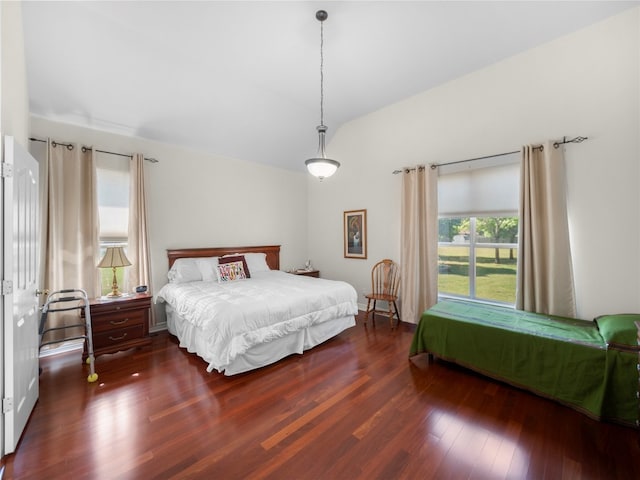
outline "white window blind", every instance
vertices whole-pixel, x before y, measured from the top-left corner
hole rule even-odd
[[[98,205],[100,221],[100,240],[110,242],[126,242],[128,235],[129,184],[129,176],[130,158],[97,153],[96,158]]]
[[[452,165],[443,165],[439,167],[438,190],[438,208],[440,216],[491,216],[512,215],[518,211],[520,172],[520,153],[507,155]]]

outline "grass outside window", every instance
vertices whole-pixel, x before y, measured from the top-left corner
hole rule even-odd
[[[495,256],[496,248],[475,248],[476,277],[474,298],[510,304],[515,304],[517,257],[517,250],[510,248],[498,248],[500,263],[496,263]],[[441,246],[438,249],[439,261],[438,289],[440,293],[464,297],[471,297],[470,288],[469,262],[470,246]]]

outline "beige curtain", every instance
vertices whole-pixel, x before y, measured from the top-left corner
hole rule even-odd
[[[39,253],[40,277],[39,281],[40,289],[48,289],[48,278],[46,266],[48,254],[49,206],[49,165],[51,161],[51,151],[52,147],[50,138],[46,140],[46,149],[44,153],[44,158],[39,158],[40,197],[40,249]],[[43,296],[41,303],[45,302]]]
[[[518,264],[518,274],[516,298],[516,308],[523,310],[554,315],[574,317],[576,313],[565,187],[566,183],[563,149],[554,147],[550,140],[541,146],[526,145],[522,148]]]
[[[128,239],[127,256],[132,264],[127,270],[126,281],[126,291],[133,291],[137,285],[147,285],[149,293],[153,291],[151,287],[150,254],[149,250],[146,200],[144,170],[144,156],[140,154],[134,154],[131,162],[130,173],[129,215],[128,230]],[[151,327],[155,324],[153,314],[151,320]]]
[[[404,170],[402,176],[401,224],[401,300],[402,320],[411,323],[418,323],[422,312],[437,303],[437,293],[438,255],[437,251],[438,233],[437,170],[429,167],[420,166]]]
[[[43,285],[50,291],[74,288],[86,290],[90,299],[99,295],[99,277],[97,268],[99,247],[99,226],[96,187],[96,172],[94,154],[92,150],[72,145],[61,145],[48,141],[47,160],[44,168],[42,206],[42,233]],[[50,314],[47,319],[49,328],[79,323],[79,310],[73,310],[66,314],[60,313]],[[82,333],[80,328],[53,332],[43,340],[62,339]]]

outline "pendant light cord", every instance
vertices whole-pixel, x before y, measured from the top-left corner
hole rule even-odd
[[[316,158],[311,158],[305,161],[307,168],[310,173],[321,181],[325,178],[332,176],[340,166],[339,162],[335,160],[327,158],[325,152],[325,135],[327,128],[324,124],[324,34],[323,21],[327,19],[328,15],[326,11],[319,9],[316,13],[316,19],[320,21],[320,116],[320,124],[316,129],[318,133],[318,152]]]
[[[323,82],[324,84],[323,65],[324,63],[323,50],[324,39],[323,34],[323,21],[320,21],[321,26],[320,31],[320,125],[324,125],[323,119],[324,117],[323,103],[324,97]]]

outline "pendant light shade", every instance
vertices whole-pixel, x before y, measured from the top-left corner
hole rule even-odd
[[[340,165],[340,163],[334,160],[326,158],[325,151],[325,134],[328,127],[321,125],[317,127],[319,138],[318,156],[316,158],[312,158],[304,161],[310,174],[322,180],[324,178],[329,177],[335,173]]]
[[[305,163],[310,174],[317,177],[321,180],[324,178],[329,177],[335,173],[340,165],[337,161],[331,159],[321,158],[313,158],[311,159],[307,159]]]
[[[335,173],[340,166],[338,161],[327,158],[325,152],[325,136],[327,129],[323,122],[324,113],[323,102],[324,98],[323,83],[324,78],[323,71],[323,65],[324,61],[323,52],[323,23],[328,17],[327,11],[322,10],[316,11],[316,19],[320,21],[321,28],[320,43],[320,124],[317,128],[319,139],[317,157],[306,160],[305,163],[310,174],[316,177],[321,181],[325,178],[329,177]]]

